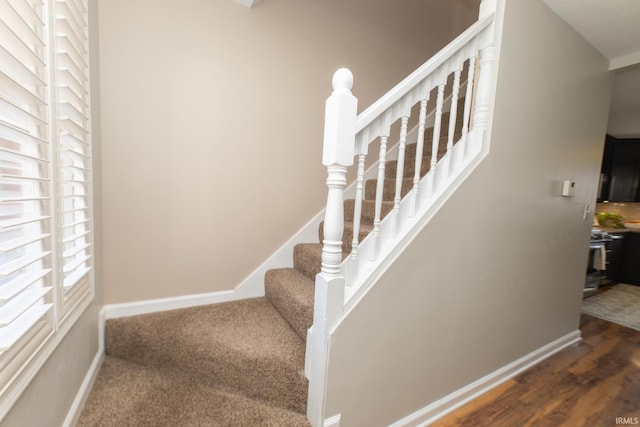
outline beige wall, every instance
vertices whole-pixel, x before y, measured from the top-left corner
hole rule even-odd
[[[449,2],[417,0],[403,1],[402,7],[389,0],[267,0],[248,10],[229,0],[109,0],[100,3],[100,27],[104,208],[105,303],[116,303],[232,289],[320,210],[326,198],[325,173],[320,163],[324,101],[330,93],[331,74],[341,66],[350,66],[356,77],[355,91],[363,109],[471,23],[475,16],[474,1]]]
[[[640,63],[636,65],[617,70],[615,72],[611,106],[607,130],[608,133],[618,138],[640,138]]]
[[[595,204],[596,188],[605,133],[610,87],[606,60],[538,0],[506,1],[504,33],[490,154],[462,186],[336,330],[331,342],[326,416],[342,413],[342,426],[382,426],[391,423],[484,376],[550,342],[578,329],[591,219],[582,221],[583,204]],[[560,181],[571,178],[579,184],[575,198],[560,197]]]
[[[97,0],[89,0],[89,7],[91,47],[92,119],[93,132],[94,196],[95,236],[94,268],[96,280],[96,296],[92,303],[71,329],[8,413],[0,422],[1,427],[50,427],[61,426],[91,365],[99,350],[98,313],[103,304],[101,231],[100,125],[99,87],[97,37]]]

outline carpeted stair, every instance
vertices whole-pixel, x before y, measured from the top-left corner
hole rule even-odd
[[[109,320],[105,332],[105,359],[78,422],[78,426],[300,426],[310,425],[306,418],[307,381],[303,373],[306,333],[312,323],[315,275],[320,272],[323,231],[320,223],[318,242],[295,245],[293,259],[294,268],[272,269],[265,274],[265,297]],[[365,199],[362,205],[360,242],[373,230],[376,179],[365,182]],[[382,217],[393,209],[397,161],[389,161],[386,166]],[[353,233],[354,200],[345,200],[345,230],[343,241],[343,258],[350,252]],[[402,189],[403,196],[412,188],[416,150],[414,143],[406,146],[406,156]],[[422,161],[421,176],[425,175],[429,167],[431,147],[428,137]],[[442,137],[440,144],[439,158],[445,153],[446,137]],[[443,123],[447,123],[447,117],[443,114]]]

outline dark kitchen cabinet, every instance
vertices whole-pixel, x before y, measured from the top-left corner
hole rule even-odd
[[[623,241],[622,239],[623,244],[622,259],[622,266],[619,281],[636,285],[640,285],[640,233],[634,233],[630,232],[625,234]]]
[[[640,139],[620,139],[609,136],[607,136],[603,158],[601,177],[598,199],[600,201],[629,202],[640,201]]]
[[[624,262],[624,235],[628,233],[610,233],[609,236],[611,240],[606,243],[607,259],[606,278],[615,282],[622,282]]]

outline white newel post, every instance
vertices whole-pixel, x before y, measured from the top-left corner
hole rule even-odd
[[[475,147],[470,147],[472,152],[476,152],[484,145],[485,135],[489,127],[492,97],[494,92],[494,66],[497,59],[497,48],[494,46],[490,46],[483,49],[479,52],[479,65],[476,96],[472,119],[474,130],[479,131],[478,140],[471,141]],[[476,146],[479,142],[482,146]]]
[[[328,174],[327,182],[328,196],[325,214],[321,272],[316,276],[314,312],[311,340],[306,357],[310,357],[309,374],[308,417],[314,427],[319,427],[323,425],[325,388],[326,383],[328,346],[328,333],[343,314],[345,279],[341,274],[340,267],[342,260],[342,242],[344,223],[343,195],[346,184],[347,167],[353,164],[355,151],[355,132],[357,109],[357,99],[352,95],[353,75],[348,69],[342,68],[335,72],[332,82],[334,91],[326,101],[323,155],[323,164],[327,166]]]

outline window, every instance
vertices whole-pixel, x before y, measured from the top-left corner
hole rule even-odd
[[[91,145],[90,130],[87,7],[85,0],[0,0],[0,416],[4,415],[15,398],[22,390],[93,297],[92,256]]]

